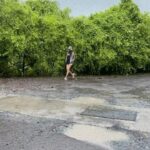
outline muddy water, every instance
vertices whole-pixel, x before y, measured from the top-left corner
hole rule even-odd
[[[71,117],[76,114],[78,113],[78,114],[85,110],[87,107],[91,106],[100,105],[104,104],[104,100],[93,98],[87,97],[83,97],[77,98],[72,101],[57,100],[47,100],[39,98],[26,96],[12,96],[14,97],[9,97],[1,98],[0,101],[0,111],[4,111],[11,112],[20,113],[28,115],[36,116],[40,116],[52,118],[57,118],[66,119],[66,117]]]
[[[85,125],[75,124],[75,125],[69,128],[65,131],[65,135],[69,136],[70,137],[74,138],[78,140],[86,141],[86,142],[102,146],[106,148],[111,149],[110,142],[127,141],[129,140],[129,138],[127,134],[121,132],[115,131],[109,129],[93,126]]]

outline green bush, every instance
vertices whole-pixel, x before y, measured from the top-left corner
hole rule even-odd
[[[74,66],[74,70],[79,74],[93,75],[106,74],[131,74],[139,72],[150,72],[150,17],[149,13],[141,13],[136,4],[134,4],[132,0],[121,0],[120,4],[109,9],[103,12],[98,12],[88,17],[70,17],[70,10],[67,8],[63,10],[60,9],[56,1],[50,0],[28,0],[22,3],[18,0],[0,0],[0,76],[54,76],[63,75],[65,70],[65,62],[66,48],[70,45],[72,45],[75,51],[76,59]]]

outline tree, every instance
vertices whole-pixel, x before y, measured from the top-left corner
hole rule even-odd
[[[35,76],[56,75],[60,75],[64,74],[66,49],[70,45],[72,45],[76,54],[76,61],[74,67],[75,71],[79,74],[88,74],[92,75],[105,74],[110,74],[114,73],[119,74],[125,74],[150,71],[150,17],[149,13],[143,14],[132,0],[121,0],[117,6],[114,6],[103,12],[98,12],[88,17],[83,16],[77,17],[70,17],[70,10],[67,8],[62,11],[56,1],[50,0],[28,0],[23,3],[18,0],[0,0],[0,76]]]

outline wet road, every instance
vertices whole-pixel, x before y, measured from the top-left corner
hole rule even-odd
[[[150,74],[144,74],[146,75],[122,76],[112,76],[90,77],[80,77],[76,80],[72,80],[64,81],[63,78],[16,78],[0,79],[0,150],[78,150],[82,149],[91,150],[111,149],[120,150],[130,150],[134,149],[139,150],[150,150],[150,115]]]

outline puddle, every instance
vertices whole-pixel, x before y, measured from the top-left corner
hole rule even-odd
[[[21,97],[17,96],[19,97],[9,97],[1,99],[0,100],[0,111],[5,111],[19,113],[34,116],[40,116],[54,118],[59,118],[64,117],[64,118],[68,116],[74,115],[78,112],[80,112],[84,109],[81,107],[76,106],[78,105],[73,105],[69,102],[65,101],[47,100],[42,99],[33,97],[29,97],[23,96],[25,97]]]
[[[102,120],[102,115],[106,115],[104,117],[112,118],[111,115],[118,117],[122,117],[118,119],[121,119],[125,117],[130,117],[128,114],[131,111],[137,111],[137,114],[138,113],[136,122],[129,122],[128,119],[126,121],[122,120],[118,121],[123,124],[121,125],[125,128],[138,131],[137,130],[146,132],[150,132],[149,122],[150,122],[149,112],[150,112],[149,108],[145,109],[141,108],[142,109],[131,107],[113,106],[108,104],[105,100],[96,98],[88,97],[83,97],[75,98],[69,101],[67,100],[47,100],[39,98],[27,96],[14,96],[10,97],[0,98],[0,112],[7,112],[18,113],[35,117],[43,117],[57,119],[65,120],[70,119],[77,123],[83,122],[83,124],[99,125],[103,125],[105,128],[107,125],[111,125],[115,124],[115,121],[110,119],[104,118]],[[85,113],[84,112],[89,108],[93,110],[94,108],[100,108],[98,107],[106,108],[107,105],[109,110],[112,110],[110,109],[116,110],[120,109],[121,111],[122,112],[117,112],[116,116],[114,111],[113,111],[108,114],[104,114],[98,109],[98,111],[91,111],[87,112],[90,113],[89,118],[86,114],[85,116],[79,114]],[[133,116],[134,118],[134,114],[131,114],[131,117]]]
[[[100,146],[104,147],[105,148],[111,149],[111,147],[110,142],[114,142],[125,141],[129,140],[129,137],[124,133],[118,131],[114,131],[109,129],[94,126],[86,125],[75,124],[70,128],[69,128],[63,133],[66,135],[72,138],[83,141]]]
[[[107,102],[103,99],[101,99],[90,97],[80,97],[72,99],[72,101],[81,105],[88,106],[93,106],[104,105],[105,104],[106,106]]]
[[[104,103],[104,100],[86,97],[81,97],[70,101],[58,100],[47,100],[39,98],[26,96],[15,96],[13,97],[9,97],[1,98],[0,101],[0,111],[5,111],[19,113],[34,116],[40,116],[44,117],[55,118],[60,119],[58,118],[65,119],[67,118],[65,117],[71,117],[73,118],[77,113],[81,113],[82,112],[89,106],[91,106],[100,105]]]
[[[149,116],[150,112],[150,111],[145,111],[145,113],[143,109],[143,112],[140,112],[137,118],[137,121],[134,123],[128,123],[124,124],[124,128],[127,127],[127,129],[133,130],[136,131],[145,132],[150,133],[150,124],[149,126],[150,122],[150,114]]]

